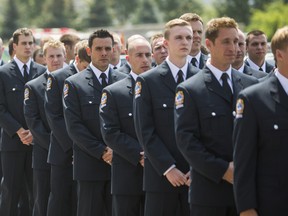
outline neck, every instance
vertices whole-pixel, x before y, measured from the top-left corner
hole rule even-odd
[[[186,56],[184,59],[183,57],[179,58],[169,57],[171,56],[168,57],[171,62],[172,63],[179,68],[182,68],[186,63],[187,60]]]

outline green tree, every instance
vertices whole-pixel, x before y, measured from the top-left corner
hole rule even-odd
[[[65,0],[46,0],[43,6],[43,9],[39,15],[38,23],[39,27],[44,27],[42,28],[49,27],[57,28],[60,27],[70,27],[70,21],[67,14],[68,12],[66,8]]]
[[[222,0],[220,1],[214,2],[215,8],[218,13],[218,15],[219,17],[226,16],[233,18],[239,23],[241,23],[245,25],[249,24],[249,22],[251,14],[251,9],[250,11],[251,5],[249,5],[250,0]]]
[[[160,10],[162,12],[164,21],[166,22],[172,19],[180,17],[182,14],[190,12],[199,14],[200,16],[203,12],[203,5],[200,0],[183,0],[179,1],[171,0],[155,0],[156,4],[157,3]]]
[[[20,16],[18,12],[17,2],[16,1],[18,0],[10,0],[7,3],[3,14],[5,19],[3,20],[1,33],[1,37],[5,40],[6,40],[12,37],[13,32],[20,26],[18,20],[19,22],[19,16]]]
[[[94,0],[90,3],[89,8],[90,8],[89,13],[89,17],[88,15],[86,24],[89,26],[86,26],[90,28],[93,27],[99,27],[111,25],[112,21],[110,14],[108,12],[108,5],[107,1],[99,0]]]
[[[137,11],[136,9],[135,16],[133,22],[134,24],[145,23],[157,23],[158,21],[158,20],[155,13],[153,2],[149,0],[144,0],[140,1],[140,6],[139,4]]]
[[[263,10],[261,10],[257,9],[253,11],[253,14],[251,18],[251,22],[249,26],[248,25],[246,31],[250,31],[256,29],[257,29],[261,30],[265,32],[269,40],[271,39],[277,29],[286,25],[287,25],[288,15],[288,5],[282,2],[282,1],[278,1],[272,3],[265,6]]]
[[[135,8],[138,8],[139,2],[139,1],[124,0],[118,1],[120,0],[112,0],[108,1],[108,3],[109,7],[113,10],[111,10],[111,14],[114,19],[113,20],[113,24],[118,25],[123,25],[129,22],[131,17],[133,16],[133,12],[135,11]]]

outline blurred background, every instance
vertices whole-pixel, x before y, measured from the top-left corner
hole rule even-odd
[[[82,38],[87,38],[90,33],[99,28],[105,28],[120,34],[124,43],[126,38],[135,33],[142,34],[148,38],[154,33],[162,30],[164,23],[185,13],[190,12],[199,14],[205,22],[214,17],[228,16],[234,18],[239,24],[244,33],[256,28],[266,32],[269,41],[277,28],[288,25],[288,0],[183,0],[179,1],[171,0],[43,0],[0,0],[0,35],[6,42],[11,37],[14,30],[20,27],[27,27],[33,29],[37,41],[41,37],[48,35],[58,38],[64,33],[76,33]]]

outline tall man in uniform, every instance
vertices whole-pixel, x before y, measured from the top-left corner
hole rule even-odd
[[[127,60],[131,66],[131,71],[128,77],[118,82],[108,86],[103,90],[100,108],[100,114],[101,130],[104,141],[113,151],[112,170],[111,185],[112,183],[112,205],[113,207],[112,216],[139,216],[144,214],[144,194],[142,184],[143,180],[144,152],[137,139],[133,119],[133,93],[136,79],[138,75],[150,69],[152,60],[151,53],[151,47],[148,41],[142,38],[139,38],[129,42]]]
[[[11,216],[17,215],[17,206],[19,201],[20,193],[28,193],[29,201],[29,210],[31,215],[33,206],[32,181],[32,145],[33,137],[26,124],[23,111],[24,90],[24,86],[26,82],[40,75],[45,72],[46,68],[38,64],[31,61],[34,45],[34,41],[32,31],[26,28],[19,28],[13,34],[13,47],[15,51],[15,55],[12,61],[6,64],[0,68],[0,124],[2,128],[2,142],[0,147],[3,176],[1,184],[1,188],[0,215]],[[25,189],[23,189],[23,182],[25,182]]]
[[[24,99],[24,115],[28,126],[33,136],[33,152],[32,157],[33,179],[33,192],[35,200],[33,210],[33,216],[47,216],[47,208],[50,191],[50,166],[47,162],[48,151],[50,143],[50,128],[48,124],[44,108],[45,93],[48,74],[58,69],[62,68],[65,61],[65,45],[58,40],[50,40],[44,44],[43,51],[45,60],[47,64],[47,69],[45,73],[25,84]]]
[[[72,152],[73,154],[72,145],[73,145],[72,141],[68,135],[65,123],[63,111],[62,96],[64,81],[67,77],[71,76],[85,69],[90,62],[90,58],[87,54],[86,49],[88,45],[87,39],[86,41],[81,41],[76,44],[77,52],[74,62],[67,67],[54,72],[48,75],[47,86],[45,98],[45,110],[48,122],[51,129],[51,138],[48,157],[48,161],[51,165],[51,192],[49,200],[47,216],[67,216],[76,215],[77,198],[76,191],[76,184],[73,180]]]
[[[207,47],[210,51],[211,57],[211,61],[207,62],[205,67],[193,77],[178,86],[175,101],[175,131],[177,144],[180,150],[193,169],[192,172],[193,179],[191,184],[190,197],[190,204],[191,216],[237,216],[233,194],[233,161],[232,152],[233,108],[235,104],[235,98],[242,89],[257,82],[256,78],[245,75],[231,68],[231,64],[235,59],[238,42],[237,24],[233,19],[225,17],[210,20],[207,24],[207,28],[205,34]]]
[[[259,30],[254,30],[252,31],[247,33],[246,40],[246,45],[248,56],[249,57],[245,60],[245,64],[256,70],[262,71],[268,73],[274,70],[274,66],[265,61],[265,56],[268,50],[268,48],[267,37],[263,31]]]
[[[246,55],[246,47],[245,36],[243,32],[239,29],[238,30],[239,38],[235,61],[232,63],[232,67],[240,72],[254,77],[259,79],[264,77],[268,74],[264,72],[263,71],[255,70],[250,67],[246,64],[244,63],[244,59]]]
[[[104,87],[126,77],[126,75],[115,71],[109,67],[110,60],[113,49],[113,37],[107,30],[97,30],[89,36],[87,52],[91,57],[91,63],[85,70],[78,74],[66,79],[63,92],[64,115],[69,135],[73,141],[74,157],[74,179],[77,180],[78,192],[78,197],[77,216],[92,216],[97,215],[110,216],[112,211],[111,186],[111,172],[112,150],[106,145],[101,136],[99,114],[99,108],[103,86]]]
[[[288,137],[288,28],[287,26],[278,30],[273,37],[271,43],[272,51],[276,60],[278,68],[275,73],[259,84],[248,88],[242,91],[238,97],[236,109],[236,117],[234,133],[234,162],[235,166],[234,177],[234,185],[236,204],[238,212],[241,216],[268,216],[272,215],[283,216],[287,215],[288,209],[287,203],[288,185],[288,173],[286,172],[288,160],[287,156],[288,152],[288,147],[287,143]]]
[[[190,53],[187,58],[190,63],[194,66],[200,69],[202,69],[205,65],[208,58],[208,56],[201,52],[202,40],[202,36],[204,31],[203,28],[203,21],[201,17],[197,14],[193,13],[184,13],[180,18],[190,23],[191,26],[193,31],[193,42],[192,47]]]
[[[174,216],[178,215],[185,216],[189,215],[188,195],[189,179],[189,166],[181,154],[177,147],[174,132],[174,116],[173,112],[175,92],[177,84],[190,77],[196,73],[188,62],[187,57],[191,50],[193,34],[192,29],[189,23],[180,19],[175,19],[166,23],[164,33],[165,40],[164,43],[168,50],[168,57],[161,65],[137,77],[137,81],[135,87],[134,114],[135,127],[138,140],[144,148],[145,155],[144,178],[144,191],[146,192],[145,211],[145,216]]]

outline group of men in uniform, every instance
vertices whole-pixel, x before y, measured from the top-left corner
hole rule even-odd
[[[119,68],[119,37],[103,29],[93,32],[88,39],[77,43],[75,49],[75,61],[63,68],[66,57],[65,45],[57,40],[50,40],[44,44],[43,52],[47,68],[31,61],[34,43],[32,32],[25,28],[17,29],[13,35],[14,59],[0,68],[0,93],[1,157],[3,176],[1,184],[0,215],[11,216],[18,215],[20,203],[27,197],[28,215],[67,216],[111,215],[116,216],[179,216],[230,216],[285,215],[288,209],[285,204],[288,194],[287,188],[288,176],[284,171],[286,150],[288,103],[288,27],[278,29],[272,40],[272,49],[278,68],[268,74],[269,68],[263,57],[267,43],[266,35],[260,31],[253,31],[245,38],[234,19],[226,17],[212,19],[207,24],[205,34],[205,45],[211,54],[209,58],[201,52],[203,28],[203,20],[196,14],[187,13],[166,23],[163,34],[152,37],[150,44],[142,35],[134,35],[127,39],[126,63]],[[246,46],[252,46],[256,54],[250,56],[244,64]],[[155,55],[153,66],[151,58]]]

